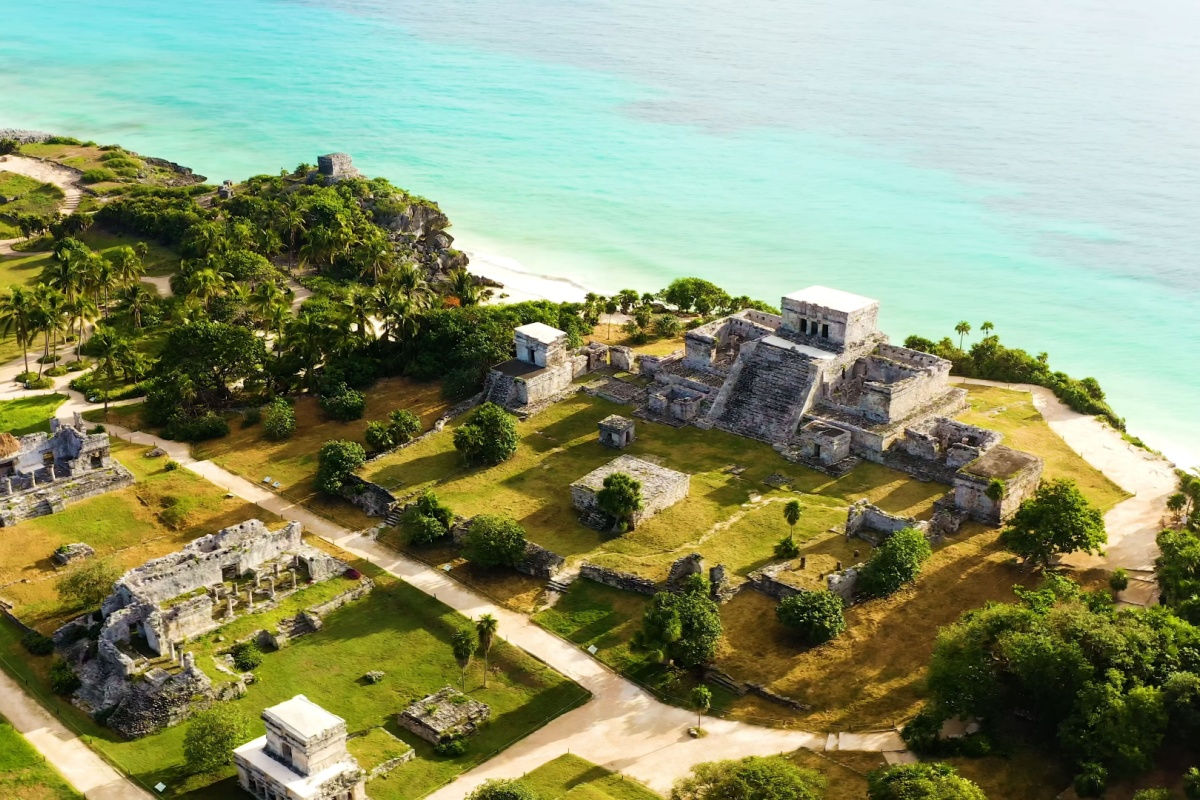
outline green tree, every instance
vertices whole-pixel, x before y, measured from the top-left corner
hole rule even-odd
[[[693,576],[678,592],[660,592],[654,595],[644,614],[642,628],[637,635],[637,644],[644,649],[656,652],[684,667],[697,667],[713,660],[722,631],[722,625],[718,607],[708,594],[706,583],[697,576]]]
[[[844,616],[844,603],[841,597],[827,590],[805,591],[786,598],[777,605],[776,614],[781,624],[796,632],[803,642],[810,645],[820,644],[834,638],[844,631],[846,624]]]
[[[466,796],[468,800],[539,800],[538,795],[526,784],[514,779],[492,779],[485,782]]]
[[[121,577],[121,572],[116,566],[105,560],[89,560],[72,569],[58,579],[56,585],[56,590],[60,598],[81,608],[88,609],[98,607],[101,603],[113,590],[114,583]]]
[[[914,581],[922,565],[933,552],[923,532],[912,528],[906,528],[891,535],[881,546],[876,549],[862,569],[857,586],[867,595],[881,597],[892,594],[905,584]]]
[[[597,505],[614,520],[613,527],[623,532],[634,528],[635,513],[643,508],[643,500],[640,481],[625,473],[617,472],[604,477],[602,488],[596,494]]]
[[[1185,797],[1189,800],[1200,800],[1200,771],[1197,767],[1193,766],[1186,771],[1183,778],[1183,788]]]
[[[290,438],[296,430],[296,419],[293,406],[286,398],[276,397],[268,404],[264,413],[263,431],[266,438],[272,441],[282,441]]]
[[[995,324],[990,321],[984,321],[980,326],[981,332],[986,336],[990,334],[995,328]]]
[[[986,796],[976,784],[958,775],[953,767],[940,763],[916,763],[895,765],[875,770],[868,775],[868,800],[986,800]]]
[[[233,749],[251,738],[252,734],[250,723],[238,708],[228,703],[218,703],[192,716],[186,730],[183,741],[183,754],[188,770],[193,773],[205,773],[215,771],[232,762]]]
[[[498,405],[488,402],[478,407],[467,420],[454,432],[454,445],[468,464],[493,466],[511,458],[516,451],[518,440],[515,419]]]
[[[453,655],[461,671],[461,685],[465,692],[466,673],[478,644],[473,630],[462,629],[455,632],[451,638],[451,646]]]
[[[1022,558],[1034,568],[1047,568],[1060,555],[1080,550],[1090,553],[1101,553],[1107,538],[1102,513],[1083,496],[1073,480],[1057,479],[1041,483],[1033,497],[1023,502],[1000,537],[1002,545]]]
[[[394,446],[394,441],[390,428],[386,422],[376,420],[369,423],[364,432],[364,440],[368,448],[377,452],[381,452],[389,449]]]
[[[398,409],[391,412],[388,419],[388,429],[395,446],[408,443],[420,432],[421,425],[420,420],[412,411],[405,409]]]
[[[325,443],[318,453],[318,468],[316,478],[316,485],[318,489],[330,495],[338,495],[348,477],[356,471],[365,462],[366,456],[365,450],[359,443],[345,440],[334,440]]]
[[[480,515],[472,521],[466,537],[463,553],[466,559],[473,564],[488,568],[501,566],[514,567],[524,558],[526,547],[526,533],[519,523],[510,518],[499,515]]]
[[[960,342],[959,349],[961,350],[964,344],[965,336],[970,333],[972,328],[969,322],[964,320],[957,323],[954,328],[955,332],[959,334],[960,338]]]
[[[487,689],[488,662],[490,650],[494,642],[498,627],[498,621],[492,614],[483,614],[475,621],[475,630],[484,661],[484,688]]]
[[[712,695],[711,691],[707,686],[699,685],[692,689],[689,698],[692,706],[697,712],[697,728],[701,728],[702,716],[711,708]]]
[[[693,767],[691,775],[681,778],[671,790],[670,800],[819,800],[824,796],[825,778],[813,770],[800,768],[780,755],[701,763]]]
[[[792,558],[799,554],[799,548],[794,539],[794,528],[801,516],[802,508],[798,500],[794,499],[786,503],[783,510],[783,516],[788,526],[788,536],[775,545],[775,555],[780,558]]]
[[[28,354],[28,345],[33,340],[34,326],[34,303],[32,293],[28,290],[19,286],[0,292],[0,329],[6,337],[11,333],[15,335],[16,340],[21,347],[24,361],[24,373],[29,375]]]

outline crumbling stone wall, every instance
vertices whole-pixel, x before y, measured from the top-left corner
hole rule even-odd
[[[871,504],[865,498],[852,503],[848,510],[845,531],[847,537],[857,537],[877,546],[896,532],[908,528],[913,528],[925,532],[930,524],[910,517],[903,517],[890,514]]]
[[[580,577],[598,583],[615,588],[640,594],[649,595],[656,594],[659,590],[658,584],[654,581],[634,574],[599,566],[585,561],[580,568]]]
[[[356,475],[349,475],[344,481],[339,493],[341,497],[360,509],[369,516],[379,517],[386,516],[396,503],[397,499],[392,493],[375,483],[366,480]]]

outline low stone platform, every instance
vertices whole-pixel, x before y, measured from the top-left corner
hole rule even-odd
[[[456,738],[469,736],[490,718],[490,707],[469,697],[451,686],[446,687],[413,703],[397,716],[397,724],[422,739],[434,745]]]

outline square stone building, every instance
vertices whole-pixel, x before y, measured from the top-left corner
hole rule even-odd
[[[635,527],[641,520],[648,518],[687,497],[690,487],[690,475],[629,455],[622,455],[593,471],[571,484],[570,488],[573,506],[580,512],[580,519],[585,525],[601,530],[607,530],[613,521],[598,505],[597,494],[603,487],[604,478],[616,473],[626,473],[640,482],[644,508],[635,513],[632,521]]]
[[[1011,518],[1023,501],[1029,498],[1038,487],[1043,469],[1043,461],[1036,456],[1001,445],[995,445],[978,458],[959,469],[953,480],[955,506],[969,514],[971,518],[986,524],[999,525]],[[988,487],[996,480],[1003,486],[1003,495],[998,502],[988,495]]]
[[[262,711],[262,717],[267,733],[233,750],[240,788],[261,800],[365,800],[365,774],[346,747],[347,733],[345,721],[308,700],[304,695],[297,695],[291,699]]]
[[[469,697],[451,686],[446,686],[437,692],[414,702],[398,715],[397,721],[399,725],[425,741],[435,745],[457,738],[471,736],[490,716],[490,706]]]
[[[603,419],[598,423],[599,439],[600,443],[610,448],[622,449],[632,444],[635,439],[635,424],[633,420],[619,415],[613,414]]]
[[[568,345],[568,336],[565,332],[539,322],[520,326],[514,330],[514,345],[516,357],[493,367],[489,373],[484,391],[486,400],[516,411],[552,400],[570,386],[575,376],[575,367]]]

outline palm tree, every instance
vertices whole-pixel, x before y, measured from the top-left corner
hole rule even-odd
[[[85,325],[95,320],[99,315],[99,310],[94,301],[84,294],[80,293],[75,296],[73,300],[69,298],[66,302],[64,308],[69,320],[74,320],[77,324],[78,333],[76,339],[76,358],[78,359],[80,354],[79,350],[84,340]]]
[[[349,319],[354,325],[358,336],[365,342],[370,341],[373,336],[373,327],[371,321],[371,313],[374,308],[374,297],[372,293],[362,287],[354,287],[347,294],[342,304]]]
[[[422,268],[410,260],[400,262],[383,277],[382,283],[386,289],[393,293],[397,293],[408,299],[417,308],[423,308],[427,307],[432,293]]]
[[[392,266],[395,262],[395,252],[391,243],[382,233],[374,233],[359,243],[355,253],[361,277],[368,280],[373,284],[378,283],[381,278]]]
[[[91,339],[91,352],[95,355],[97,362],[96,370],[108,377],[110,381],[116,382],[116,372],[128,346],[113,329],[103,326],[98,326]],[[109,398],[109,391],[103,389],[104,411],[107,416]]]
[[[115,282],[115,269],[112,263],[100,254],[94,252],[89,254],[84,285],[87,290],[91,291],[103,316],[107,318],[107,309],[109,292]]]
[[[449,293],[458,299],[461,306],[466,307],[478,305],[480,298],[480,290],[473,276],[463,268],[459,268],[452,271],[449,275]]]
[[[954,331],[960,335],[960,351],[963,347],[963,343],[965,336],[971,331],[971,327],[970,323],[964,320],[956,324]]]
[[[798,500],[792,499],[785,504],[783,511],[783,516],[789,527],[789,532],[788,536],[789,540],[794,540],[794,527],[798,522],[801,516],[802,507]]]
[[[113,272],[116,282],[123,287],[129,286],[137,282],[145,272],[145,267],[142,261],[137,255],[133,247],[124,246],[119,248],[108,257],[113,265]]]
[[[1188,503],[1188,497],[1184,493],[1180,492],[1172,495],[1168,498],[1166,504],[1168,509],[1175,515],[1177,524],[1178,525],[1186,515],[1184,511]]]
[[[451,643],[453,655],[461,670],[462,687],[465,692],[466,673],[477,645],[474,631],[463,629],[454,633],[451,638]]]
[[[133,319],[136,328],[142,329],[142,316],[144,312],[153,306],[155,299],[153,295],[144,284],[137,282],[126,287],[121,295],[121,304]]]
[[[294,202],[286,202],[280,211],[276,221],[287,238],[288,248],[294,265],[296,261],[299,239],[306,229],[306,217]]]
[[[608,318],[608,340],[612,342],[612,317],[616,314],[619,309],[619,304],[615,298],[611,298],[605,301],[604,310]]]
[[[206,312],[210,309],[210,305],[212,300],[223,295],[226,291],[227,275],[211,267],[205,267],[194,272],[187,278],[187,290],[189,295],[196,298],[203,306]]]
[[[39,362],[38,378],[42,377],[43,369],[50,356],[52,342],[56,343],[57,333],[62,330],[66,315],[66,297],[60,290],[46,284],[39,284],[34,287],[32,300],[34,329],[44,334],[44,350],[43,357]]]
[[[23,287],[17,286],[0,293],[0,329],[6,337],[11,331],[22,347],[25,374],[29,374],[28,359],[28,345],[32,339],[34,310],[33,293]]]
[[[475,629],[479,642],[479,646],[484,658],[484,688],[487,689],[488,658],[490,649],[494,641],[498,626],[498,621],[492,614],[484,614],[476,621]]]
[[[995,329],[995,325],[990,321],[984,321],[980,326],[981,332],[986,336]]]

